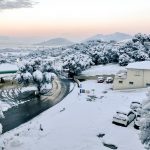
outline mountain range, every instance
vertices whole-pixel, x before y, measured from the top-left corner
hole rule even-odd
[[[40,38],[36,37],[32,39],[28,38],[11,37],[7,36],[0,36],[0,46],[9,47],[7,46],[11,47],[15,45],[18,46],[26,45],[39,46],[47,46],[54,47],[69,46],[76,43],[64,38],[54,38],[49,40],[45,40],[45,42],[42,38],[40,41]],[[94,36],[90,37],[83,41],[80,42],[83,42],[93,40],[112,41],[111,40],[119,42],[119,41],[128,40],[126,39],[131,39],[132,37],[131,35],[123,33],[117,32],[115,33],[106,35],[100,34],[98,34]],[[41,41],[43,40],[43,42],[39,42]]]
[[[51,39],[40,43],[34,44],[36,45],[49,46],[54,46],[52,47],[59,46],[68,46],[73,44],[75,43],[67,39],[63,38],[53,38],[55,39]]]
[[[87,41],[96,40],[109,41],[113,40],[114,41],[118,41],[116,42],[128,39],[131,39],[133,37],[131,35],[123,33],[117,32],[116,33],[104,35],[102,34],[98,34],[87,39],[85,40]]]

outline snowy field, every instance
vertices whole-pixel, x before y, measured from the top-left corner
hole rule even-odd
[[[117,72],[121,70],[125,70],[125,67],[120,66],[117,64],[110,64],[106,65],[103,65],[93,66],[90,68],[82,72],[82,75],[89,76],[104,75],[112,75],[113,73],[113,75],[117,73]]]
[[[139,137],[139,131],[133,128],[133,122],[127,127],[119,126],[112,124],[112,118],[116,110],[120,110],[125,107],[125,108],[129,108],[131,101],[140,101],[146,98],[146,89],[133,90],[125,91],[113,91],[110,84],[99,84],[93,80],[82,82],[82,87],[86,89],[91,91],[89,95],[93,94],[97,97],[94,101],[89,101],[89,97],[87,94],[83,94],[79,95],[79,89],[76,87],[65,99],[55,106],[44,112],[29,122],[5,134],[0,136],[0,146],[5,148],[5,150],[42,150],[40,149],[49,150],[108,150],[110,149],[102,145],[103,141],[107,143],[116,145],[118,148],[118,150],[144,150],[143,146],[140,142]],[[102,138],[98,138],[97,135],[100,133],[104,133],[106,135]],[[96,91],[92,91],[93,88]]]

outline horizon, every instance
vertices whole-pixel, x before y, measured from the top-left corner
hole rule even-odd
[[[111,34],[117,32],[133,35],[140,32],[141,33],[149,34],[150,32],[149,25],[150,27],[150,1],[148,0],[112,0],[75,0],[44,0],[40,2],[36,0],[32,2],[29,0],[15,0],[2,0],[0,3],[0,17],[1,23],[0,32],[0,36],[6,36],[27,39],[27,38],[40,40],[61,37],[69,39],[75,41],[79,41],[98,34]]]
[[[16,42],[14,41],[19,40],[18,42],[23,43],[21,42],[26,42],[31,41],[31,43],[35,44],[32,42],[42,42],[55,39],[59,39],[60,38],[68,40],[74,42],[82,42],[90,38],[100,35],[106,36],[108,35],[119,34],[123,34],[131,36],[133,36],[136,34],[131,34],[120,32],[112,32],[114,33],[106,34],[100,34],[102,33],[93,34],[90,36],[85,37],[81,39],[75,39],[70,37],[62,36],[55,36],[41,37],[37,36],[33,37],[34,36],[30,37],[31,36],[26,37],[16,36],[0,35],[0,41],[12,41]]]

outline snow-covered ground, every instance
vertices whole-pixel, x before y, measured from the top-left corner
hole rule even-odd
[[[19,89],[17,88],[8,90],[4,89],[6,90],[0,90],[0,97],[1,95],[0,100],[0,111],[4,112],[5,111],[6,111],[12,107],[17,106],[20,104],[22,104],[30,100],[27,99],[23,101],[17,101],[16,98],[16,97],[20,96],[18,95],[21,91],[22,94],[31,91],[29,92],[33,91],[37,91],[37,87],[33,86],[28,86],[30,87],[24,87]],[[21,100],[21,98],[19,99]]]
[[[40,149],[49,150],[106,150],[110,149],[102,145],[103,140],[107,143],[113,144],[117,146],[119,150],[144,150],[143,146],[140,142],[139,137],[139,131],[133,128],[133,122],[127,127],[123,127],[112,124],[112,118],[116,110],[120,110],[125,107],[129,108],[131,101],[141,101],[146,98],[146,89],[131,90],[125,91],[113,91],[110,84],[99,84],[93,80],[82,82],[82,88],[90,91],[90,95],[94,94],[97,98],[93,101],[89,101],[89,96],[86,94],[78,94],[80,90],[76,87],[65,99],[55,106],[44,112],[34,119],[7,133],[6,133],[0,137],[0,146],[3,147],[4,146],[6,150],[42,150]],[[102,138],[98,138],[97,135],[100,133],[104,133],[106,135]]]
[[[11,108],[10,104],[9,104],[6,102],[0,101],[0,111],[4,111],[2,112],[9,110],[7,109]]]
[[[113,73],[113,75],[117,73],[117,72],[121,70],[125,70],[125,67],[120,66],[117,64],[110,64],[106,65],[103,65],[93,66],[90,68],[82,72],[82,75],[89,76],[104,75],[112,75]]]

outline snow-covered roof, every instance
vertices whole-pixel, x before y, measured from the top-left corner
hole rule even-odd
[[[129,69],[141,69],[150,70],[150,61],[144,61],[140,62],[136,62],[128,64],[126,68]]]
[[[17,65],[13,64],[5,63],[4,64],[0,64],[0,71],[11,71],[18,70],[18,69]]]

